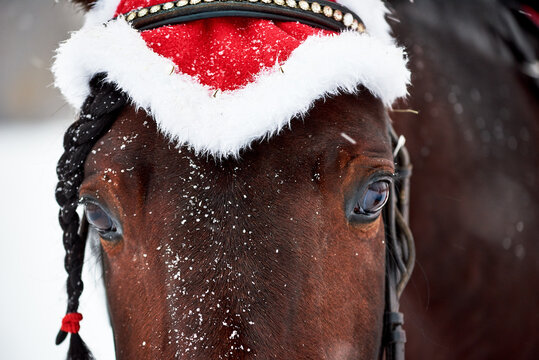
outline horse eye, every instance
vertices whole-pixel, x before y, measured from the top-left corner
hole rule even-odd
[[[115,231],[114,223],[109,215],[99,206],[93,203],[86,203],[85,208],[85,214],[89,224],[96,228],[99,233],[106,233],[110,232]]]
[[[381,210],[386,203],[389,197],[389,183],[384,180],[380,180],[382,181],[377,181],[369,185],[362,198],[360,198],[354,209],[354,214],[365,215],[374,215],[381,211]]]

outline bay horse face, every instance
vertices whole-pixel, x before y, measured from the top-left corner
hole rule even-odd
[[[378,210],[366,215],[360,208],[369,202],[369,190],[389,181],[394,168],[385,107],[366,90],[357,95],[341,95],[316,104],[304,121],[294,120],[291,127],[267,141],[254,145],[238,159],[217,160],[197,155],[185,147],[178,148],[157,131],[155,123],[145,112],[126,107],[108,132],[97,142],[85,163],[85,177],[80,190],[91,226],[89,236],[102,244],[104,273],[118,359],[167,358],[213,359],[224,358],[337,359],[376,358],[380,348],[384,306],[385,249],[384,225]]]

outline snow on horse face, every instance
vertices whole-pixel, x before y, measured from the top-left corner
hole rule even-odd
[[[94,147],[85,164],[85,177],[79,195],[104,209],[116,225],[118,235],[111,238],[101,237],[93,230],[90,236],[102,244],[106,286],[118,358],[187,358],[206,359],[251,357],[308,359],[374,358],[379,351],[382,325],[385,263],[384,227],[380,216],[368,221],[351,223],[345,206],[374,181],[392,174],[393,163],[385,110],[379,101],[364,91],[359,97],[344,95],[317,104],[305,121],[294,121],[291,129],[268,141],[255,145],[238,160],[232,159],[219,162],[195,156],[189,149],[171,147],[166,137],[156,135],[155,123],[145,114],[126,107],[109,131]]]
[[[66,252],[68,307],[56,343],[60,343],[71,333],[68,359],[88,359],[90,355],[78,332],[82,315],[77,312],[83,285],[80,273],[87,239],[101,245],[105,281],[118,358],[189,358],[193,359],[246,358],[340,359],[377,358],[384,347],[388,359],[403,358],[402,314],[398,313],[397,286],[392,265],[386,267],[386,257],[398,245],[386,246],[382,210],[391,193],[394,176],[393,136],[386,110],[395,100],[406,95],[410,77],[404,50],[395,45],[385,18],[387,10],[381,0],[302,2],[204,1],[100,0],[82,3],[89,9],[84,27],[60,46],[53,68],[55,82],[70,103],[80,111],[79,119],[69,128],[64,138],[65,152],[59,162],[57,196]],[[89,231],[80,226],[76,208],[82,202]],[[391,242],[398,242],[394,215]]]

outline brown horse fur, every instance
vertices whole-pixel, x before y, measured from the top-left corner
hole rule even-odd
[[[398,132],[405,134],[414,166],[411,197],[411,225],[417,245],[417,267],[400,303],[407,322],[407,357],[414,359],[535,359],[539,353],[539,317],[537,313],[539,294],[535,285],[538,279],[539,227],[539,103],[537,93],[520,69],[521,53],[515,46],[534,46],[526,40],[527,33],[515,23],[522,13],[511,13],[502,3],[509,1],[439,1],[417,0],[412,4],[408,1],[394,2],[400,23],[395,25],[396,35],[409,49],[413,76],[410,100],[406,107],[419,110],[419,115],[393,114]],[[538,44],[539,36],[530,37]]]
[[[85,164],[85,178],[79,196],[94,199],[120,222],[121,240],[113,242],[102,240],[104,275],[118,359],[169,359],[177,357],[195,359],[244,358],[313,359],[374,359],[380,350],[384,304],[385,245],[383,220],[379,217],[371,222],[351,223],[344,209],[345,201],[359,192],[378,174],[392,174],[393,166],[386,111],[380,102],[364,90],[358,96],[344,95],[318,102],[304,121],[292,120],[291,129],[254,146],[239,158],[221,161],[195,156],[185,147],[177,148],[158,132],[154,122],[145,112],[126,107],[109,131],[94,147]],[[354,139],[355,144],[344,138],[342,132]],[[97,241],[98,234],[91,230],[90,237]]]
[[[395,114],[399,129],[405,133],[414,165],[414,175],[411,205],[411,220],[418,246],[418,268],[404,296],[403,306],[407,321],[407,354],[414,359],[432,358],[439,359],[528,359],[537,354],[537,316],[533,310],[538,298],[531,291],[538,272],[536,263],[539,204],[537,177],[538,145],[533,140],[539,136],[537,100],[526,87],[515,69],[508,42],[501,41],[506,35],[496,37],[491,30],[499,27],[502,33],[514,28],[505,23],[505,16],[500,20],[500,3],[510,1],[438,2],[417,0],[412,4],[408,1],[392,1],[401,20],[395,27],[397,36],[408,46],[414,75],[409,107],[421,111],[419,116]],[[304,125],[297,121],[293,123],[294,135],[304,127],[316,125],[310,120]],[[317,349],[311,343],[322,340],[324,336],[306,340],[305,345]],[[282,142],[293,135],[288,132],[271,142]],[[118,323],[124,319],[115,321],[116,338],[122,337]],[[503,140],[494,136],[501,127],[505,133]],[[153,319],[147,319],[147,332],[154,328]],[[335,132],[334,136],[341,145],[348,146]],[[517,140],[516,148],[507,145],[511,139]],[[87,7],[94,1],[75,1]],[[320,141],[320,145],[333,149],[333,145]],[[112,266],[105,254],[106,267]],[[319,319],[321,325],[327,324],[327,319]],[[255,146],[255,151],[270,144]],[[132,298],[139,299],[142,291]],[[324,132],[319,138],[330,136]],[[333,131],[329,126],[324,131]]]

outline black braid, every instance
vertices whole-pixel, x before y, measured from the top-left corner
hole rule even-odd
[[[68,274],[67,283],[67,292],[68,298],[67,313],[76,313],[79,306],[79,299],[83,290],[83,283],[81,278],[86,244],[86,236],[79,236],[80,219],[76,211],[79,201],[79,189],[84,177],[84,164],[87,156],[97,141],[108,131],[126,103],[126,97],[112,84],[104,82],[103,74],[95,76],[90,83],[91,92],[82,108],[78,120],[67,129],[64,138],[64,152],[57,165],[57,173],[59,181],[56,190],[56,199],[61,208],[59,214],[59,222],[63,231],[63,242],[66,253],[65,258],[65,269]],[[67,360],[81,360],[94,359],[79,334],[72,334]],[[61,329],[56,338],[56,344],[62,343],[68,335]]]

